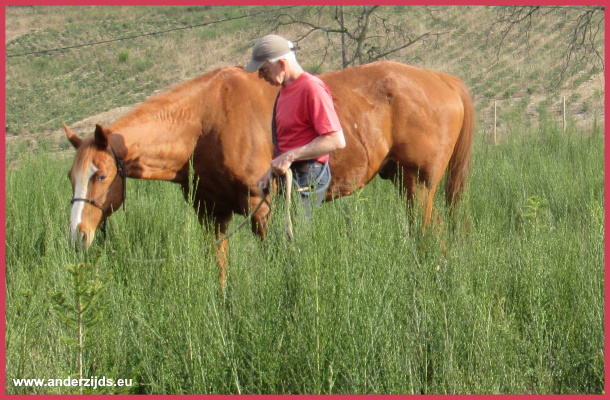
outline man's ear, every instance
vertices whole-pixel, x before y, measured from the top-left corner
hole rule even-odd
[[[279,58],[278,63],[281,63],[281,70],[283,71],[287,70],[286,69],[287,60],[285,59],[280,59]]]

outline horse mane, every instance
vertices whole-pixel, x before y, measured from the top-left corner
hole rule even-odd
[[[215,79],[221,74],[232,74],[244,68],[240,66],[219,68],[211,72],[181,83],[147,99],[116,120],[110,125],[109,129],[114,132],[118,131],[122,128],[136,124],[141,124],[143,121],[175,118],[180,119],[186,108],[202,102],[192,101],[198,97],[206,100],[206,93],[204,92]]]
[[[95,145],[94,147],[94,142],[93,138],[87,138],[83,140],[81,147],[80,145],[75,155],[75,164],[81,165],[92,158],[95,151],[99,150]]]

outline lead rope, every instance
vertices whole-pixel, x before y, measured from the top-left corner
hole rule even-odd
[[[286,214],[285,218],[286,228],[286,234],[291,241],[294,237],[292,227],[292,222],[290,212],[292,181],[293,177],[292,172],[289,168],[285,173],[286,181],[285,200]],[[257,205],[232,232],[226,235],[203,248],[203,252],[219,244],[228,239],[244,226],[260,208],[263,204],[267,204],[270,209],[271,205],[266,199],[265,195]],[[167,259],[158,259],[144,260],[130,259],[130,261],[139,262],[160,262],[167,261]],[[265,193],[261,181],[258,186],[261,194]],[[272,177],[269,177],[268,187],[271,188],[272,182]],[[183,256],[178,256],[176,258],[180,258]],[[269,215],[267,214],[265,218]]]
[[[285,173],[286,186],[285,191],[285,213],[286,233],[289,239],[292,240],[294,236],[293,234],[291,217],[290,210],[291,196],[293,177],[291,169],[289,167]],[[274,149],[273,158],[277,157],[280,153],[277,137],[276,116],[276,112],[277,104],[280,96],[279,92],[274,103],[272,117],[272,123],[271,127],[272,135],[272,141]],[[269,187],[271,187],[271,175],[270,178]]]
[[[290,212],[292,181],[292,172],[289,168],[285,173],[286,181],[285,199],[286,213],[285,219],[286,227],[286,232],[290,240],[294,238],[292,227],[292,222]],[[262,196],[261,201],[256,206],[244,219],[233,231],[203,248],[204,251],[223,242],[223,241],[228,239],[232,236],[239,230],[245,226],[252,217],[260,208],[263,204],[267,204],[271,209],[271,204],[267,201],[266,196]],[[263,182],[259,182],[259,190],[262,195],[264,193]],[[268,186],[270,188],[272,179],[270,176]]]
[[[232,236],[239,230],[245,226],[252,217],[260,208],[266,202],[270,207],[270,203],[266,200],[266,196],[263,195],[260,202],[257,205],[244,219],[233,231],[203,248],[204,251],[223,242],[223,241],[228,239]],[[262,181],[259,185],[259,190],[261,190],[261,193],[265,193],[262,189]]]
[[[286,183],[285,198],[285,213],[286,233],[289,239],[292,240],[294,236],[293,234],[291,217],[290,206],[291,200],[292,182],[293,178],[291,169],[289,167],[285,174]]]

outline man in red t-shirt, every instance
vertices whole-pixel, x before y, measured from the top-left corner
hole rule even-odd
[[[275,117],[276,153],[269,169],[260,179],[266,187],[270,174],[284,175],[288,168],[292,169],[306,209],[307,219],[311,218],[312,199],[318,206],[324,199],[331,177],[328,165],[329,153],[346,146],[341,124],[335,111],[331,94],[326,85],[318,78],[304,71],[297,61],[294,53],[292,43],[277,35],[268,35],[258,40],[253,47],[251,61],[244,67],[247,72],[258,72],[260,78],[275,86],[281,86],[275,109]]]

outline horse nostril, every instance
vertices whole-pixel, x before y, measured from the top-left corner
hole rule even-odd
[[[77,229],[70,228],[68,236],[68,244],[77,250],[86,250],[92,244],[93,240],[94,233],[89,233],[84,230],[80,227],[76,228]]]

